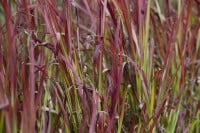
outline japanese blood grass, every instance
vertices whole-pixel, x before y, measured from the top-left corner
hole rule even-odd
[[[180,132],[198,133],[200,129],[200,87],[199,83],[200,71],[200,9],[200,4],[199,0],[168,0],[164,1],[154,0],[47,0],[9,0],[0,0],[0,98],[0,132],[16,133],[19,132],[62,132],[71,133],[86,132],[93,133],[128,132],[147,133],[165,132],[169,133]]]

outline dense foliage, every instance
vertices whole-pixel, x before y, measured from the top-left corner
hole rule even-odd
[[[80,132],[101,133],[120,132],[155,133],[200,133],[200,0],[0,0],[0,133],[16,133],[21,132],[25,133],[44,132],[54,133],[57,132],[76,133]]]

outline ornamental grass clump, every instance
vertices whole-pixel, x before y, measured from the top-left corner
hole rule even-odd
[[[76,133],[83,133],[87,132],[92,133],[126,133],[130,132],[143,133],[155,133],[159,132],[166,133],[200,133],[200,0],[194,0],[94,0],[0,0],[0,132],[5,133],[25,133],[46,132],[53,133],[57,132]]]

